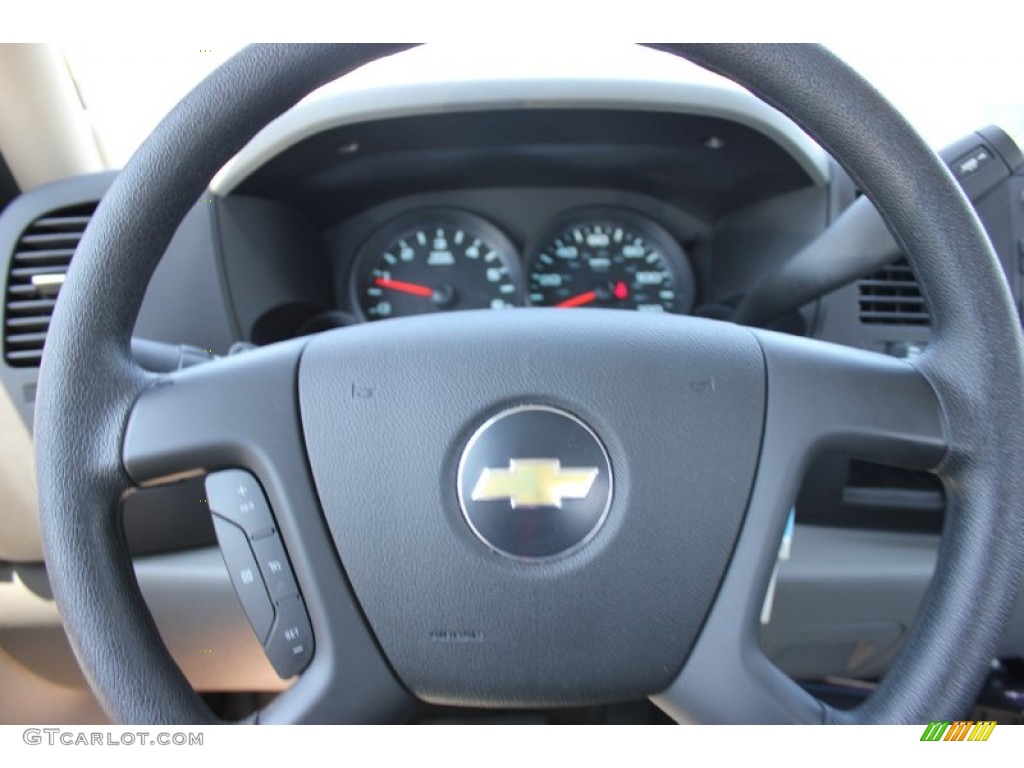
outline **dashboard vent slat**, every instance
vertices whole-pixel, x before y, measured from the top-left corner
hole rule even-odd
[[[10,329],[41,328],[47,328],[49,324],[49,317],[8,317],[4,325]]]
[[[19,251],[15,253],[14,260],[21,264],[49,263],[60,264],[69,262],[74,250],[72,247],[71,249],[44,249],[36,251]]]
[[[12,268],[10,273],[11,277],[27,279],[31,283],[32,276],[43,274],[65,274],[67,269],[65,265],[40,265],[31,267],[20,267]]]
[[[88,216],[50,216],[38,219],[34,222],[33,226],[35,230],[52,229],[56,229],[64,231],[83,231],[91,217],[91,212]]]
[[[30,246],[44,247],[63,246],[67,248],[74,248],[81,236],[81,232],[73,233],[51,232],[40,234],[26,234],[21,237],[19,244],[21,247]]]
[[[22,233],[14,249],[7,275],[4,326],[4,357],[8,365],[16,367],[37,367],[40,363],[47,330],[60,288],[74,252],[96,207],[94,202],[49,212],[34,220]]]
[[[861,323],[868,324],[915,326],[930,326],[930,317],[914,273],[908,262],[901,259],[858,281],[858,316]]]
[[[42,356],[42,348],[30,350],[12,350],[4,353],[8,363],[16,367],[37,367],[40,365]]]
[[[46,313],[48,317],[56,303],[55,299],[34,299],[32,300],[24,300],[8,301],[7,306],[8,312],[20,314],[29,313]]]
[[[45,342],[46,332],[42,332],[7,335],[7,341],[10,346],[19,348],[40,346]]]

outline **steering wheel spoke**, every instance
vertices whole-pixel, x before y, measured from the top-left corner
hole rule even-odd
[[[681,674],[670,687],[652,700],[676,719],[685,722],[811,723],[827,721],[829,710],[782,673],[763,653],[758,638],[759,617],[785,525],[808,465],[821,451],[841,451],[849,455],[919,469],[933,469],[944,456],[946,448],[939,403],[930,384],[914,366],[891,357],[768,332],[756,332],[765,356],[767,387],[765,426],[760,461],[746,516],[728,572],[698,640]]]
[[[915,469],[932,470],[941,462],[946,450],[941,406],[933,388],[923,374],[911,363],[888,356],[798,337],[762,331],[756,333],[764,352],[768,385],[766,434],[761,473],[772,468],[776,461],[786,465],[790,480],[801,477],[808,459],[826,451],[836,451],[858,458]]]
[[[129,416],[123,444],[123,463],[131,478],[139,485],[159,484],[180,476],[229,467],[242,466],[258,469],[261,477],[276,471],[274,460],[287,450],[301,449],[295,388],[296,371],[303,344],[289,343],[238,355],[186,369],[160,379],[137,399]]]
[[[265,495],[276,531],[251,543],[253,553],[277,535],[291,562],[300,592],[280,600],[267,601],[264,608],[274,622],[266,625],[265,643],[273,661],[273,649],[287,628],[283,623],[290,612],[308,610],[315,645],[310,665],[293,685],[257,717],[260,722],[392,722],[408,713],[412,702],[389,670],[363,620],[326,529],[308,467],[298,414],[297,373],[304,340],[257,350],[181,371],[143,392],[132,408],[124,436],[123,462],[130,476],[139,484],[160,483],[184,475],[239,467],[257,479],[247,494]],[[249,550],[243,530],[219,517],[218,525],[236,533],[246,554]],[[211,499],[211,510],[223,512]]]

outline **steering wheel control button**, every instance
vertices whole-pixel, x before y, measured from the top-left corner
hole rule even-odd
[[[289,678],[301,672],[312,658],[313,644],[309,618],[283,544],[277,533],[274,518],[262,489],[255,477],[245,470],[233,469],[210,474],[206,479],[206,488],[216,534],[236,592],[271,664],[282,678]]]
[[[268,591],[272,600],[277,603],[286,598],[298,595],[298,588],[286,554],[279,537],[276,535],[252,542],[252,548]]]
[[[267,638],[274,620],[274,609],[256,561],[251,550],[245,533],[237,526],[213,515],[213,521],[220,548],[230,575],[230,579],[253,628],[260,641],[264,642]]]
[[[300,599],[278,605],[277,617],[272,630],[264,645],[265,654],[279,676],[286,679],[300,673],[308,665],[313,653],[313,637],[307,613],[304,604]]]
[[[464,450],[458,470],[457,493],[463,515],[470,528],[491,550],[521,560],[539,560],[567,555],[583,546],[597,533],[608,514],[612,497],[612,469],[606,450],[595,432],[576,416],[556,408],[537,404],[508,409],[484,422],[473,435]]]
[[[260,484],[252,474],[243,470],[233,469],[214,473],[207,476],[205,482],[207,497],[211,511],[237,525],[252,539],[260,538],[271,535],[275,529],[274,520]]]

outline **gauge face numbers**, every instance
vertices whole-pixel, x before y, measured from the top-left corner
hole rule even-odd
[[[504,309],[521,305],[520,274],[515,249],[504,235],[492,225],[476,216],[458,211],[415,212],[388,225],[368,240],[357,258],[360,265],[356,288],[358,306],[367,321],[436,312],[472,309]]]
[[[532,305],[564,308],[579,307],[619,308],[653,312],[686,312],[692,304],[692,277],[683,282],[680,273],[687,272],[685,259],[677,244],[654,222],[637,217],[614,214],[597,217],[579,217],[560,227],[541,242],[530,264],[528,275],[528,298]]]

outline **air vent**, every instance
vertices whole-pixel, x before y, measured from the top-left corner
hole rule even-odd
[[[95,202],[53,211],[35,220],[22,234],[15,247],[8,275],[4,322],[4,356],[7,363],[15,367],[39,367],[43,346],[53,309],[68,266],[85,228],[96,207]]]
[[[904,259],[900,259],[858,282],[859,300],[859,318],[861,323],[910,326],[928,326],[931,321],[916,278],[908,262]]]

